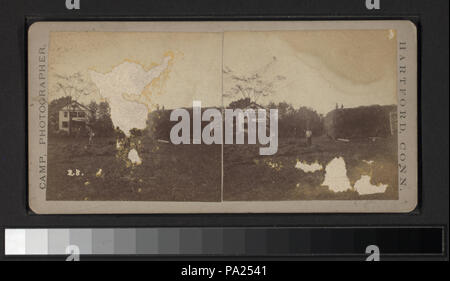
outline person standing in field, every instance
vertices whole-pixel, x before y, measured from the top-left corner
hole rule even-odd
[[[95,135],[94,131],[93,130],[90,126],[87,126],[88,132],[89,141],[87,142],[91,145],[93,143],[93,139]]]
[[[307,129],[305,133],[306,138],[306,142],[308,147],[312,145],[312,131],[309,129]]]

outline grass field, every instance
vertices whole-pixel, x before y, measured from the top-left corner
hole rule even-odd
[[[49,157],[47,200],[126,200],[137,201],[141,200],[156,201],[218,201],[221,197],[221,146],[193,145],[179,146],[156,142],[144,137],[134,139],[135,143],[142,142],[137,150],[142,160],[142,165],[134,165],[126,161],[126,155],[121,155],[117,151],[115,138],[96,138],[93,145],[88,145],[86,138],[69,138],[53,138],[49,139],[48,152]],[[72,170],[72,176],[68,175],[68,170]],[[75,175],[78,168],[79,175]],[[102,169],[101,174],[98,169]]]
[[[48,148],[48,177],[47,200],[63,200],[192,201],[220,201],[222,173],[221,153],[222,149],[220,145],[175,145],[157,142],[145,137],[134,138],[133,142],[142,160],[142,165],[133,165],[126,158],[127,150],[121,154],[116,148],[116,138],[96,138],[93,145],[87,145],[87,138],[50,137]],[[225,145],[223,149],[223,199],[232,201],[249,200],[313,200],[336,199],[398,199],[397,176],[397,142],[395,138],[378,139],[374,141],[368,139],[354,140],[347,142],[334,141],[325,137],[314,138],[312,147],[306,147],[304,139],[280,139],[277,153],[272,156],[259,156],[258,145]],[[334,157],[344,157],[348,179],[352,185],[363,175],[370,175],[372,184],[388,184],[387,192],[370,195],[360,195],[352,190],[337,193],[330,191],[327,186],[322,186],[325,174],[324,170],[308,173],[294,167],[298,160],[307,163],[319,162],[324,168]],[[374,162],[369,165],[364,160]]]
[[[341,199],[397,199],[398,195],[397,180],[397,138],[378,139],[374,141],[367,139],[355,140],[348,142],[335,141],[325,137],[314,138],[312,147],[306,147],[304,139],[280,139],[278,151],[274,156],[259,156],[257,146],[243,145],[224,145],[224,200],[238,201],[243,200],[318,200]],[[336,192],[330,191],[328,187],[322,185],[325,175],[325,170],[309,173],[295,167],[298,160],[309,164],[316,162],[325,167],[334,157],[343,157],[347,171],[347,175],[352,186],[363,175],[370,175],[372,184],[388,184],[387,190],[383,193],[367,195],[360,195],[355,191]],[[370,165],[362,160],[373,161]]]

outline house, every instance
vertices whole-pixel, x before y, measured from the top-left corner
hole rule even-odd
[[[270,123],[270,109],[264,107],[252,101],[248,98],[244,99],[242,99],[231,103],[227,109],[231,109],[235,110],[239,109],[243,111],[241,112],[246,112],[246,110],[253,110],[255,113],[255,119],[251,120],[256,123],[259,121],[258,113],[258,110],[261,109],[266,111],[266,117],[265,115],[266,123],[266,128],[269,129]],[[243,127],[244,134],[248,134],[248,124],[250,116],[245,115]],[[235,120],[233,126],[235,128],[241,125],[236,121],[238,120]]]
[[[264,121],[264,118],[260,119],[260,117],[258,117],[258,110],[261,109],[266,111],[265,122],[267,131],[270,131],[270,109],[266,109],[266,108],[254,102],[250,102],[248,106],[242,109],[244,112],[249,109],[254,111],[255,113],[255,119],[251,120],[255,123],[255,126],[259,126],[257,125],[259,121]],[[247,135],[248,133],[248,129],[249,125],[248,124],[249,120],[249,116],[245,116],[248,117],[244,119],[244,134]],[[237,126],[237,123],[235,123],[235,126]]]
[[[64,106],[59,110],[59,116],[58,127],[60,131],[65,131],[70,134],[77,133],[85,130],[87,125],[89,121],[90,111],[87,107],[76,101],[72,101]]]

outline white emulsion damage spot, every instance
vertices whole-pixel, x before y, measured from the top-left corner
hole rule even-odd
[[[125,62],[117,66],[110,72],[105,74],[90,70],[89,73],[92,80],[96,85],[100,92],[101,96],[108,100],[111,108],[111,118],[115,127],[119,127],[127,136],[130,136],[130,130],[134,128],[141,129],[145,129],[148,112],[147,107],[143,104],[125,99],[124,95],[133,96],[139,96],[143,92],[144,88],[157,78],[168,68],[170,57],[168,56],[163,59],[161,64],[147,71],[139,64],[129,62]]]
[[[354,187],[358,194],[363,195],[373,194],[380,193],[384,193],[386,190],[388,185],[386,184],[382,184],[374,185],[370,183],[370,176],[366,175],[363,175],[357,182],[356,180]]]
[[[138,153],[135,149],[131,149],[128,154],[128,158],[133,164],[140,165],[142,162],[141,158],[139,157]]]
[[[315,161],[313,164],[309,164],[305,162],[300,162],[302,161],[297,160],[297,164],[296,162],[295,168],[300,169],[305,172],[308,173],[308,172],[312,173],[323,169],[323,166]]]
[[[122,148],[122,143],[118,140],[116,140],[116,149],[118,150]]]
[[[327,165],[325,169],[325,178],[322,184],[324,186],[328,186],[329,189],[334,192],[341,192],[353,189],[347,176],[347,172],[344,159],[341,157],[337,157],[330,161]]]

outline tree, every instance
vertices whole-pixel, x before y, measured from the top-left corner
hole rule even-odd
[[[269,69],[273,67],[277,60],[274,56],[270,62],[260,69],[247,75],[242,75],[236,74],[233,70],[226,66],[223,71],[224,77],[231,85],[229,89],[225,90],[223,96],[230,98],[237,98],[248,99],[256,104],[261,97],[266,97],[275,93],[275,87],[278,82],[286,79],[285,77],[280,75],[270,76],[268,73]]]
[[[247,108],[251,105],[251,101],[250,98],[241,98],[241,99],[234,101],[229,104],[228,108],[235,109],[243,109]]]
[[[170,119],[171,110],[165,110],[163,105],[162,109],[158,104],[157,109],[149,112],[146,122],[145,135],[149,137],[155,141],[158,139],[162,139],[166,140],[170,139],[170,130],[174,124]]]
[[[269,109],[278,109],[278,113],[279,119],[285,118],[286,117],[290,114],[293,114],[295,110],[291,103],[290,104],[286,102],[281,102],[277,104],[270,102],[268,106]]]
[[[278,109],[279,115],[279,126],[278,124],[279,136],[280,138],[295,137],[305,137],[305,130],[310,130],[313,132],[313,136],[319,136],[323,134],[323,117],[314,110],[310,108],[302,106],[296,109],[290,104],[286,102],[281,102],[277,104],[271,102],[269,104],[269,108]]]
[[[80,72],[78,72],[71,75],[62,75],[56,74],[54,75],[57,80],[56,85],[56,92],[62,92],[63,96],[67,96],[74,100],[78,100],[81,96],[85,95],[89,95],[95,91],[96,87],[94,83],[89,80],[85,79]]]
[[[105,101],[98,103],[97,116],[96,120],[94,124],[94,129],[102,136],[112,136],[115,132],[113,123],[111,117],[111,111],[108,102]]]
[[[90,124],[95,124],[97,121],[98,109],[98,105],[95,101],[91,101],[88,106],[89,112],[90,112],[88,120],[89,125]]]

